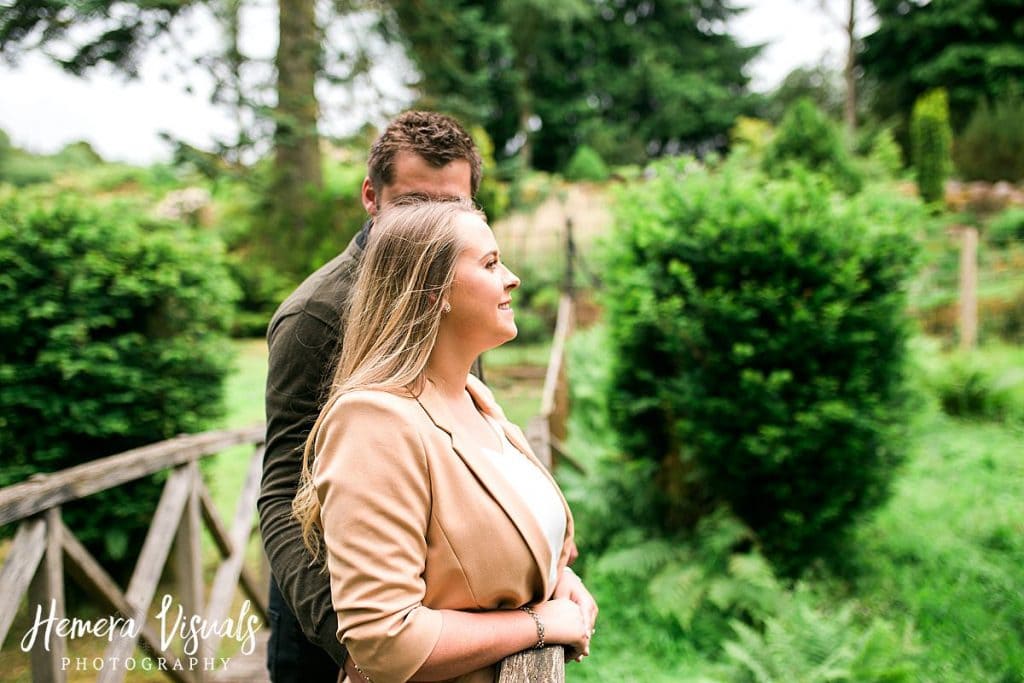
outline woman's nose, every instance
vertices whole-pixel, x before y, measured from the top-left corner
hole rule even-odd
[[[521,282],[520,278],[513,272],[510,269],[506,268],[507,273],[506,286],[507,289],[512,289],[516,288],[520,286]]]

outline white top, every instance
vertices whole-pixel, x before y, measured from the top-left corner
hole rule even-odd
[[[557,578],[557,565],[564,542],[566,530],[566,516],[560,496],[551,481],[541,469],[511,444],[500,425],[492,417],[484,415],[488,422],[499,436],[503,451],[499,452],[492,448],[485,447],[481,449],[491,462],[505,477],[526,503],[544,533],[551,551],[550,581],[553,586]]]

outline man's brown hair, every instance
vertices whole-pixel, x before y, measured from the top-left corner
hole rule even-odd
[[[452,117],[435,112],[419,111],[407,111],[393,119],[371,148],[368,161],[368,174],[375,192],[379,195],[383,186],[390,184],[394,178],[394,160],[398,152],[405,151],[414,153],[436,168],[441,168],[454,160],[463,159],[470,163],[471,175],[471,193],[475,196],[480,184],[482,169],[482,160],[473,140],[463,127]]]

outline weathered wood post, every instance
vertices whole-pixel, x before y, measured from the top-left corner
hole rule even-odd
[[[549,646],[539,651],[535,650],[527,650],[505,658],[499,663],[497,675],[497,683],[564,683],[565,677],[564,650],[562,646]]]
[[[62,546],[62,525],[59,507],[52,507],[42,514],[45,520],[45,550],[28,590],[28,601],[30,612],[34,614],[36,609],[41,609],[43,618],[50,617],[51,611],[56,620],[66,617],[64,586]],[[33,683],[62,683],[68,679],[62,663],[67,651],[66,640],[55,628],[48,638],[36,637],[31,651],[32,677]]]
[[[978,231],[975,226],[962,226],[959,230],[961,237],[961,247],[959,293],[959,332],[961,349],[968,350],[974,349],[977,343],[978,325],[977,291],[978,273],[977,269]]]
[[[198,462],[194,461],[181,467],[188,472],[190,488],[181,520],[176,533],[174,550],[175,572],[178,584],[179,599],[187,620],[194,615],[204,615],[204,589],[201,541],[201,519],[199,489],[201,481]],[[203,640],[199,638],[197,657],[206,657],[216,654],[206,648]],[[192,671],[196,681],[200,683],[206,679],[203,669],[197,669]]]

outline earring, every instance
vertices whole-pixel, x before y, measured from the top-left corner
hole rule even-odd
[[[450,313],[451,309],[451,306],[449,302],[445,302],[442,308],[442,312],[445,314]]]

